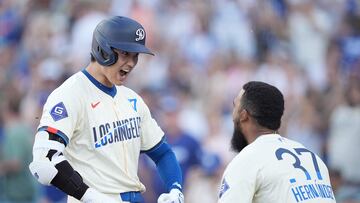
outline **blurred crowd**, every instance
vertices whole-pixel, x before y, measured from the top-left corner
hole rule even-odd
[[[299,141],[322,158],[329,167],[334,191],[339,203],[360,203],[360,1],[356,0],[137,0],[0,0],[0,202],[27,202],[57,203],[65,202],[65,195],[57,189],[36,184],[28,169],[34,135],[41,115],[43,105],[48,95],[70,75],[85,68],[90,61],[90,52],[92,32],[97,23],[108,16],[123,15],[136,19],[143,24],[147,33],[147,45],[155,52],[155,56],[141,55],[137,66],[128,79],[127,86],[138,92],[147,103],[154,117],[166,133],[184,172],[185,184],[184,194],[187,203],[202,202],[211,203],[216,202],[221,176],[224,168],[235,155],[230,151],[229,142],[233,131],[232,114],[233,100],[246,81],[253,80],[265,81],[278,87],[284,93],[286,106],[280,133],[284,136]],[[163,189],[152,163],[142,156],[139,171],[142,180],[147,187],[145,202],[154,202]]]

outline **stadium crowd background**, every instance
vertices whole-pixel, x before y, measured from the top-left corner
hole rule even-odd
[[[233,100],[244,83],[250,80],[265,81],[278,87],[286,98],[286,109],[280,134],[301,142],[324,159],[330,168],[333,187],[339,203],[360,202],[360,1],[356,0],[135,0],[36,0],[0,0],[0,198],[0,202],[64,202],[64,195],[53,188],[40,186],[29,173],[28,165],[32,157],[31,153],[32,143],[43,105],[49,93],[73,73],[83,69],[90,61],[90,48],[93,29],[100,20],[111,15],[125,15],[136,19],[143,24],[147,32],[147,44],[155,53],[155,57],[142,55],[136,68],[130,76],[127,85],[142,95],[160,125],[168,135],[168,141],[173,146],[186,177],[185,188],[186,202],[216,202],[220,178],[225,166],[234,156],[229,147],[233,126],[231,117]],[[162,190],[151,164],[143,156],[139,173],[147,187],[146,202],[155,202],[158,193]]]

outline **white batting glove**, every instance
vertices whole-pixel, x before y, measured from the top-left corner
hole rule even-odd
[[[119,197],[119,201],[116,201],[112,199],[104,194],[92,188],[88,188],[85,193],[81,199],[82,202],[87,203],[121,203],[122,201]]]
[[[164,193],[159,196],[157,203],[184,203],[184,197],[182,192],[178,189],[174,188],[175,189],[170,189],[172,190],[168,193]]]

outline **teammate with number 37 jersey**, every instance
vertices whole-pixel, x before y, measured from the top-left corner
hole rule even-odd
[[[262,82],[249,82],[243,86],[243,89],[235,99],[234,104],[233,118],[234,124],[234,133],[231,142],[233,149],[239,153],[231,162],[227,167],[224,173],[219,194],[219,203],[232,203],[236,202],[243,203],[295,203],[299,202],[310,203],[329,203],[336,202],[330,182],[328,170],[323,161],[316,155],[299,143],[280,136],[276,131],[279,129],[284,109],[284,100],[280,91],[275,87]]]

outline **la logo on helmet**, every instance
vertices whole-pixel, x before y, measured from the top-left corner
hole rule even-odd
[[[144,29],[140,28],[136,30],[136,32],[137,38],[134,40],[138,41],[143,40],[145,37],[145,33]]]

